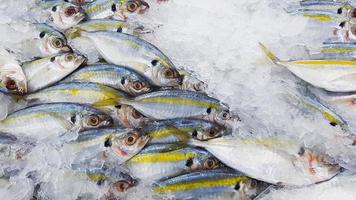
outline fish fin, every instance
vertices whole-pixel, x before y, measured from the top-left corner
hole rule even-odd
[[[259,43],[259,45],[262,50],[265,54],[273,63],[278,64],[281,62],[279,58],[271,51],[265,46],[261,43]]]
[[[74,39],[80,37],[83,30],[82,29],[73,27],[74,28],[71,28],[66,31],[65,32],[64,34],[67,39]]]

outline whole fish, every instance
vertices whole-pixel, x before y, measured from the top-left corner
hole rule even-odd
[[[234,118],[230,112],[228,106],[216,99],[210,97],[204,94],[196,92],[184,90],[167,90],[163,91],[159,91],[141,95],[131,99],[121,101],[124,104],[130,105],[143,114],[148,117],[155,119],[167,119],[182,118],[193,117],[202,118],[213,122],[224,123]]]
[[[36,39],[38,39],[40,43],[40,50],[42,54],[41,56],[49,56],[49,55],[61,53],[70,51],[71,49],[67,44],[67,40],[65,36],[60,32],[52,27],[46,24],[42,23],[36,23],[38,24],[34,24],[34,25],[37,35]]]
[[[332,200],[337,199],[348,200],[352,200],[356,199],[356,192],[353,188],[355,187],[356,183],[356,179],[355,175],[340,175],[330,180],[319,184],[316,184],[308,187],[296,188],[284,188],[270,191],[267,195],[261,196],[260,200],[286,200],[284,199],[293,200],[298,200],[308,198],[306,199],[321,200]]]
[[[65,77],[76,69],[85,62],[86,58],[78,54],[74,53],[66,53],[60,54],[28,62],[22,64],[22,68],[27,79],[28,92],[34,92],[48,86],[53,84],[59,81]]]
[[[113,122],[112,118],[98,109],[85,105],[70,103],[55,103],[51,104],[44,104],[26,108],[15,112],[11,114],[5,119],[0,122],[0,132],[10,133],[19,136],[26,136],[42,138],[50,136],[63,134],[69,131],[81,131],[93,128],[104,127],[111,126]]]
[[[85,15],[86,13],[88,19],[101,19],[116,16],[120,18],[125,20],[128,18],[125,14],[141,14],[145,12],[149,7],[149,4],[143,0],[97,0],[85,6]]]
[[[115,163],[119,164],[123,163],[128,160],[134,156],[143,149],[149,140],[149,137],[143,132],[139,130],[133,129],[128,129],[122,128],[116,127],[118,128],[108,128],[96,129],[85,131],[80,133],[77,139],[70,143],[71,146],[81,150],[82,151],[88,149],[95,153],[102,151],[108,148],[112,150],[117,156],[115,158]]]
[[[0,90],[4,92],[10,93],[23,94],[27,92],[27,80],[25,75],[20,65],[13,55],[10,54],[5,48],[1,47],[0,48]]]
[[[145,33],[151,32],[151,30],[145,29],[142,25],[134,24],[125,21],[109,19],[92,19],[90,20],[81,22],[78,24],[67,30],[66,30],[65,34],[68,38],[73,39],[80,36],[80,32],[83,31],[91,32],[100,31],[111,31],[129,34],[134,35],[139,35]]]
[[[109,109],[114,119],[118,120],[119,124],[124,127],[131,128],[140,128],[145,125],[149,122],[151,121],[151,119],[145,116],[131,106],[118,104],[119,105],[113,106],[112,105]]]
[[[260,44],[262,49],[265,53],[268,58],[278,65],[284,66],[294,74],[300,78],[314,86],[326,89],[326,90],[336,92],[343,92],[356,91],[356,86],[355,82],[356,72],[356,61],[346,60],[306,60],[286,61],[282,61],[278,59],[275,55],[264,46]]]
[[[165,194],[168,196],[172,196],[176,199],[197,199],[201,200],[212,199],[227,199],[250,200],[266,187],[262,184],[238,172],[226,169],[215,169],[217,170],[200,171],[186,174],[171,178],[158,181],[151,187],[153,191],[159,194]]]
[[[46,103],[60,103],[71,102],[75,103],[88,104],[98,107],[103,106],[116,105],[121,99],[126,97],[126,94],[120,91],[104,85],[93,83],[61,83],[53,86],[25,96],[23,100],[27,101],[28,105],[36,105]]]
[[[181,84],[183,78],[176,69],[174,65],[167,56],[162,53],[157,47],[135,36],[122,33],[98,31],[96,32],[86,32],[82,31],[80,36],[90,39],[103,58],[110,63],[127,66],[148,77],[150,81],[156,85],[161,86],[177,86]]]
[[[85,67],[80,69],[76,71],[64,80],[64,82],[91,82],[98,83],[112,87],[123,91],[133,96],[137,96],[137,95],[149,92],[153,90],[153,88],[150,83],[145,77],[133,70],[129,68],[122,66],[106,64],[100,64],[98,65],[94,65]]]
[[[330,179],[338,173],[340,168],[339,166],[328,161],[327,155],[320,154],[304,147],[290,140],[275,138],[248,138],[222,137],[206,141],[199,141],[195,140],[191,143],[205,148],[222,162],[228,166],[241,172],[253,178],[275,184],[294,186],[299,186],[308,185]]]
[[[179,119],[165,120],[152,122],[147,125],[142,129],[151,137],[150,144],[165,143],[172,143],[187,142],[189,139],[194,138],[200,140],[207,140],[229,134],[226,128],[218,124],[203,120],[199,119],[177,118]]]
[[[64,2],[53,3],[52,6],[48,9],[50,9],[50,16],[51,16],[50,20],[59,28],[64,30],[69,28],[77,24],[85,18],[84,10],[80,7],[76,5],[70,3]]]
[[[202,149],[193,148],[182,145],[170,144],[158,144],[154,145],[151,145],[145,148],[138,154],[124,164],[129,168],[130,172],[133,176],[138,178],[143,181],[151,181],[178,175],[196,170],[209,170],[219,168],[223,166],[216,158],[209,153]]]

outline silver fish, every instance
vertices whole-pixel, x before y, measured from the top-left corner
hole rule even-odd
[[[28,92],[34,92],[38,90],[53,84],[59,81],[65,77],[76,69],[85,62],[86,58],[78,54],[74,53],[66,53],[47,57],[41,59],[28,62],[22,64],[22,68],[27,78]]]
[[[149,182],[151,181],[178,175],[196,170],[209,170],[223,167],[223,164],[219,162],[216,158],[206,151],[202,149],[193,148],[182,145],[170,144],[158,144],[154,145],[151,145],[145,148],[138,154],[124,164],[129,168],[131,174],[135,177],[139,178],[140,180]]]
[[[63,81],[66,82],[91,82],[98,83],[112,87],[123,91],[131,95],[135,96],[152,91],[153,89],[150,83],[146,78],[135,71],[129,68],[122,66],[106,64],[100,64],[98,65],[94,65],[85,67],[80,69],[76,71]]]
[[[216,99],[210,97],[204,94],[196,92],[184,90],[167,90],[165,91],[159,91],[141,95],[132,99],[122,101],[123,105],[124,104],[130,105],[143,114],[148,117],[155,119],[171,119],[178,118],[195,117],[205,119],[213,122],[217,122],[223,124],[235,118],[230,112],[228,106]]]
[[[67,29],[77,24],[85,18],[85,16],[84,12],[80,7],[70,3],[64,2],[58,4],[54,4],[50,9],[50,11],[51,19],[56,26],[61,29]]]
[[[103,58],[110,63],[127,66],[146,76],[156,85],[161,86],[177,86],[181,84],[183,78],[176,69],[174,65],[167,56],[162,53],[157,47],[135,36],[121,33],[100,31],[94,32],[86,32],[82,31],[81,36],[90,39]]]
[[[11,114],[5,119],[0,122],[0,132],[10,133],[19,136],[25,136],[41,138],[45,138],[50,136],[63,134],[69,131],[80,131],[93,128],[104,127],[111,126],[113,122],[112,118],[98,109],[85,105],[70,103],[54,103],[52,104],[44,104],[26,108],[15,112]],[[49,132],[49,127],[51,128]]]
[[[140,128],[145,125],[152,120],[141,113],[132,107],[131,106],[118,104],[119,105],[107,107],[105,108],[109,110],[109,112],[114,119],[117,120],[120,125],[121,126],[129,128]]]

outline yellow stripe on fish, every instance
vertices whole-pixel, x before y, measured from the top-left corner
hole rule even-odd
[[[45,117],[56,113],[32,113],[34,114],[21,115],[19,116],[6,118],[0,122],[0,124],[3,123],[11,123],[18,120],[24,120],[38,118]]]
[[[249,178],[245,176],[240,176],[242,177],[230,177],[218,179],[208,180],[201,180],[189,182],[179,183],[173,184],[171,185],[161,186],[154,188],[154,191],[158,193],[176,192],[179,191],[186,191],[203,188],[219,187],[223,187],[223,186],[227,187],[232,186],[236,184],[241,182],[245,182],[249,180]]]
[[[305,14],[302,16],[316,20],[323,21],[332,21],[333,19],[332,17],[325,15],[315,15],[309,14]]]
[[[172,98],[153,97],[152,98],[148,98],[139,100],[140,102],[153,103],[163,103],[176,104],[192,106],[207,108],[211,108],[219,110],[224,108],[220,105],[215,103],[201,101],[195,100],[186,99]]]
[[[116,27],[127,27],[127,24],[118,22],[119,23],[112,24],[98,23],[87,25],[90,27],[97,30],[105,30],[109,28]]]
[[[342,60],[303,60],[299,61],[294,61],[288,62],[293,64],[308,65],[339,65],[343,67],[350,66],[354,67],[355,65],[356,67],[356,61]]]
[[[130,162],[137,163],[148,163],[167,162],[173,162],[191,159],[192,158],[196,156],[196,154],[194,153],[156,153],[152,154],[139,154],[134,157],[130,160]]]
[[[102,136],[91,140],[83,141],[77,143],[73,143],[73,146],[76,147],[87,147],[92,146],[96,144],[101,143],[111,138],[112,137],[114,137],[110,134],[108,135],[104,135]]]
[[[107,179],[108,177],[104,175],[100,174],[89,174],[91,173],[87,174],[87,175],[90,180],[97,181],[103,181]]]
[[[182,129],[181,127],[181,129],[173,128],[168,128],[166,129],[154,131],[149,134],[152,139],[155,138],[160,138],[168,136],[172,134],[173,133],[183,133],[193,131],[196,129],[194,128],[186,128]]]
[[[100,4],[90,7],[83,12],[86,14],[90,14],[94,12],[96,12],[106,7],[109,7],[113,5],[114,3],[115,5],[115,1],[109,1],[103,4]]]
[[[347,53],[356,52],[356,48],[325,48],[320,52],[325,53]]]

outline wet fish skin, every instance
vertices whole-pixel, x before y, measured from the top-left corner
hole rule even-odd
[[[64,80],[63,82],[91,82],[98,83],[112,87],[123,91],[133,96],[135,96],[149,92],[153,90],[153,88],[149,81],[146,78],[135,71],[127,67],[115,65],[105,64],[101,64],[97,65],[87,66],[76,71]]]
[[[64,2],[60,2],[62,3],[55,3],[51,5],[50,10],[50,14],[51,18],[50,18],[57,27],[64,30],[69,28],[77,24],[85,18],[85,16],[84,12],[81,7],[75,5],[70,3]]]
[[[154,144],[146,147],[138,154],[126,162],[125,166],[129,168],[131,174],[136,177],[145,182],[149,182],[160,179],[170,177],[184,173],[190,172],[196,170],[209,170],[223,167],[223,164],[219,162],[216,158],[206,151],[202,149],[195,148],[189,147],[185,145],[173,144]]]
[[[122,33],[101,31],[91,32],[86,32],[82,31],[80,36],[90,39],[103,58],[108,62],[113,64],[127,66],[144,75],[154,84],[158,86],[177,86],[181,84],[183,78],[168,57],[161,52],[157,47],[135,36]]]
[[[72,103],[53,103],[51,104],[42,104],[22,109],[11,114],[5,119],[0,122],[0,132],[4,132],[13,134],[18,137],[25,136],[33,137],[43,139],[51,136],[63,134],[70,131],[81,131],[94,128],[105,127],[111,126],[113,122],[112,118],[103,112],[90,106]],[[48,127],[51,127],[51,132],[48,131]]]
[[[137,129],[132,129],[117,127],[113,128],[105,128],[89,130],[80,133],[77,139],[70,143],[71,146],[81,150],[85,150],[88,149],[92,152],[97,153],[106,149],[110,149],[116,154],[115,161],[116,164],[121,164],[135,156],[138,152],[142,150],[149,140],[149,137],[143,132]]]
[[[303,186],[312,184],[330,179],[339,173],[340,167],[336,164],[332,163],[331,159],[326,156],[328,155],[321,154],[298,144],[292,140],[275,138],[248,138],[222,137],[206,141],[201,141],[193,140],[191,144],[203,147],[215,156],[226,165],[240,171],[253,178],[271,183],[292,186]]]
[[[41,53],[42,51],[43,56],[47,56],[51,55],[70,51],[71,49],[67,44],[67,40],[65,36],[60,32],[52,27],[44,23],[36,23],[34,24],[36,31],[37,29],[37,39],[39,39],[41,44],[40,47]]]
[[[28,62],[22,64],[22,68],[27,79],[28,91],[30,92],[34,92],[58,82],[76,69],[86,61],[85,57],[76,53],[62,53],[64,54],[59,54]],[[46,79],[42,78],[46,76]]]
[[[245,200],[252,199],[262,188],[261,184],[254,180],[238,172],[227,169],[214,169],[216,170],[200,171],[186,174],[171,178],[161,180],[156,182],[152,187],[153,191],[159,194],[173,195],[176,199],[236,199]]]
[[[62,103],[69,102],[76,103],[87,104],[98,107],[113,105],[115,105],[123,98],[127,98],[125,93],[107,86],[95,83],[84,83],[71,82],[67,83],[60,83],[31,94],[25,96],[24,100],[28,102],[28,105],[36,105],[46,103]]]
[[[229,134],[227,129],[224,126],[204,120],[198,119],[180,118],[176,118],[178,119],[164,120],[152,122],[145,126],[143,130],[151,137],[150,144],[169,143],[180,143],[180,142],[184,143],[188,141],[192,138],[200,140],[207,140]]]
[[[204,94],[196,92],[184,90],[163,90],[141,95],[132,99],[123,102],[123,104],[130,105],[143,114],[148,117],[155,119],[163,120],[165,119],[184,118],[191,117],[204,119],[222,124],[226,123],[234,118],[230,112],[228,106],[216,99],[210,97]]]
[[[141,113],[132,107],[127,105],[119,104],[118,105],[112,106],[109,107],[110,112],[114,119],[116,119],[120,125],[121,126],[129,128],[140,128],[144,126],[151,121],[153,120],[145,116]]]

